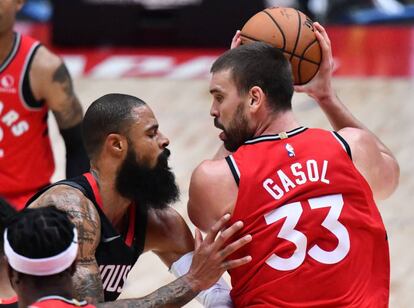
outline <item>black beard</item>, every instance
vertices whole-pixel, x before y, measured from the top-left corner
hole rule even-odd
[[[151,208],[158,209],[162,209],[172,202],[176,202],[179,198],[179,189],[175,181],[175,177],[168,165],[168,158],[171,152],[166,148],[158,158],[157,164],[154,168],[150,168],[137,161],[135,152],[129,149],[125,159],[119,169],[116,179],[116,190],[124,197],[133,200],[139,206],[147,210]]]
[[[253,136],[253,132],[249,130],[247,118],[243,115],[243,106],[240,104],[237,108],[234,116],[227,129],[222,128],[226,136],[226,140],[224,142],[224,146],[229,152],[234,152],[249,139]]]

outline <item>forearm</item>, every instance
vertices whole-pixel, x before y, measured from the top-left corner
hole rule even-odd
[[[128,299],[118,300],[114,302],[102,303],[97,305],[97,307],[128,308],[141,307],[139,308],[152,307],[181,307],[193,299],[198,294],[189,284],[187,276],[183,276],[167,285],[144,297],[136,299]]]
[[[73,278],[74,294],[74,298],[81,300],[85,300],[91,304],[96,304],[104,301],[104,294],[100,274],[98,270],[94,271],[89,268],[81,266],[78,266],[76,270],[75,274]]]

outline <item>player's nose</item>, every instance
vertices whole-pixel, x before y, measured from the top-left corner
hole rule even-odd
[[[169,145],[170,141],[169,140],[165,135],[160,132],[159,133],[159,142],[160,148],[165,148]]]

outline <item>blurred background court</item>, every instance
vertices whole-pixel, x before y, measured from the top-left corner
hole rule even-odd
[[[391,148],[397,157],[401,168],[400,186],[391,198],[378,204],[388,232],[391,257],[391,294],[390,307],[411,307],[414,300],[414,249],[410,240],[414,235],[414,210],[411,203],[414,190],[414,119],[414,1],[394,1],[389,0],[361,1],[318,0],[310,1],[205,0],[79,0],[64,1],[28,0],[15,30],[34,36],[63,57],[74,78],[75,88],[85,109],[93,100],[109,92],[127,93],[140,97],[152,107],[159,121],[161,131],[170,138],[171,162],[181,189],[181,201],[174,206],[185,218],[190,225],[186,212],[189,179],[193,168],[204,159],[211,157],[219,146],[218,133],[209,114],[210,102],[208,91],[209,68],[214,59],[228,47],[235,30],[240,28],[249,17],[268,6],[296,6],[326,26],[332,42],[336,66],[334,83],[340,97],[353,112]],[[141,257],[134,268],[122,297],[142,296],[173,279],[165,266],[150,253]],[[329,124],[314,102],[308,97],[295,94],[294,108],[304,126],[329,128]],[[58,168],[54,176],[54,181],[64,176],[63,143],[54,124],[51,135]],[[186,307],[201,307],[194,300]]]

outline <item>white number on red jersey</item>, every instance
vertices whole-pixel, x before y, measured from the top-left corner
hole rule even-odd
[[[264,216],[265,220],[268,225],[276,222],[281,219],[286,218],[277,237],[288,240],[294,244],[296,248],[291,257],[284,258],[274,254],[265,262],[274,269],[284,271],[296,269],[304,262],[306,256],[307,242],[306,236],[301,232],[295,229],[303,211],[302,206],[300,202],[294,202],[282,206],[270,212]],[[326,207],[330,208],[329,212],[322,224],[322,225],[338,238],[338,246],[332,251],[325,251],[316,244],[311,247],[307,252],[308,255],[320,263],[329,264],[334,264],[339,262],[345,258],[350,249],[350,241],[349,234],[345,226],[338,221],[341,212],[344,204],[342,194],[338,194],[309,199],[308,201],[311,209],[317,209]]]

